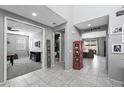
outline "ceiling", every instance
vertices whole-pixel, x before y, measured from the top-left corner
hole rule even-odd
[[[30,19],[41,23],[48,26],[53,27],[57,26],[66,22],[66,21],[65,19],[54,12],[46,6],[42,5],[0,5],[0,9],[1,8],[8,11],[22,16]],[[37,16],[32,16],[33,11],[34,12],[37,13]],[[56,24],[53,24],[54,23]]]
[[[17,31],[9,31],[8,29],[7,33],[17,34],[29,36],[36,33],[42,32],[42,29],[35,27],[25,24],[11,20],[8,19],[7,21],[7,25],[8,27],[12,27],[13,30],[19,30]]]
[[[107,16],[104,16],[90,20],[76,24],[77,25],[74,25],[77,29],[82,30],[82,31],[87,29],[101,26],[106,25],[107,25],[109,21],[108,20],[109,16],[108,18],[108,14]]]

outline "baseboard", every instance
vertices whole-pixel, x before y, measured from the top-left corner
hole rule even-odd
[[[109,78],[109,79],[113,84],[114,85],[118,87],[124,87],[124,82],[119,81],[114,79]]]
[[[7,82],[0,82],[0,86],[4,86],[6,83]]]
[[[63,70],[66,72],[68,72],[74,69],[71,69],[73,68],[66,70],[68,69]]]
[[[47,67],[43,67],[45,68],[42,68],[42,70],[47,70]]]
[[[54,65],[50,66],[52,67],[56,66]]]

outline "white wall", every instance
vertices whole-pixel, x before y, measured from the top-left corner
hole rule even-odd
[[[42,41],[43,43],[42,39],[43,35],[42,32],[38,32],[38,33],[33,34],[29,36],[29,50],[31,51],[42,52]],[[36,47],[35,45],[35,41],[36,42],[39,41],[40,41],[40,47]]]
[[[72,7],[74,7],[73,10],[74,8],[73,12],[75,13],[73,13],[74,15],[73,19],[74,21],[73,20],[74,24],[75,24],[89,20],[99,17],[104,16],[110,14],[114,11],[119,10],[117,9],[121,7],[121,5],[76,5]]]
[[[91,32],[83,33],[81,37],[83,38],[81,39],[90,38],[95,38],[102,37],[106,37],[106,31],[99,31],[101,32],[97,31],[95,32]]]
[[[73,9],[72,11],[73,6],[65,5],[58,5],[60,6],[54,5],[47,5],[48,9],[49,8],[64,18],[68,21],[70,20],[73,15],[72,14],[72,13]]]

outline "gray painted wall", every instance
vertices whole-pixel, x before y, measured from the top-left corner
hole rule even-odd
[[[0,9],[0,52],[1,50],[0,55],[0,83],[3,82],[4,82],[4,74],[5,76],[4,71],[4,48],[7,46],[4,46],[4,17],[6,16],[21,20],[38,26],[44,27],[46,32],[48,33],[46,34],[51,34],[53,30],[51,29],[53,28],[44,25],[40,23],[36,22],[24,17],[14,14],[10,12],[5,11]],[[46,36],[47,38],[47,35]]]
[[[79,40],[81,40],[81,35],[80,31],[79,31],[72,25],[71,24],[71,29],[69,29],[68,37],[70,37],[69,48],[70,55],[69,53],[70,57],[69,61],[70,63],[70,67],[72,70],[73,64],[73,42]]]
[[[100,38],[97,38],[97,42],[98,50],[98,55],[100,56],[104,56],[104,41],[106,41],[106,38],[104,37]]]
[[[4,19],[2,18],[4,18],[0,13],[0,82],[3,82],[4,80],[4,25],[3,22],[4,24]]]
[[[121,35],[113,35],[115,36],[110,36],[109,41],[109,58],[107,59],[109,59],[108,63],[109,61],[108,66],[108,74],[110,78],[120,81],[124,82],[124,54],[112,54],[112,44],[121,44],[121,38],[122,40]]]
[[[117,35],[110,35],[110,33],[109,34],[109,41],[108,45],[109,43],[108,50],[108,54],[109,52],[108,59],[108,74],[110,78],[123,82],[124,82],[124,53],[122,54],[112,54],[112,44],[122,44],[122,36],[121,34]],[[109,25],[110,29],[109,27],[110,31],[109,32],[111,32],[113,28],[120,27],[123,25],[124,25],[124,16],[122,16],[116,17],[115,12],[116,14],[116,11],[110,15],[110,21],[109,19],[110,24]]]
[[[29,47],[29,37],[27,36],[21,35],[17,35],[8,33],[7,35],[7,39],[10,43],[11,44],[7,44],[7,53],[11,53],[9,54],[14,53],[16,53],[17,54],[19,58],[26,57],[28,57]],[[16,42],[17,38],[25,39],[25,50],[17,50],[16,47]]]

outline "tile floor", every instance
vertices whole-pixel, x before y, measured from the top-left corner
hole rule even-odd
[[[84,59],[84,67],[80,70],[76,70],[70,69],[72,70],[67,71],[63,69],[63,63],[56,63],[56,65],[52,68],[44,70],[42,69],[32,72],[22,76],[20,76],[16,78],[10,80],[3,86],[6,87],[109,87],[116,86],[111,83],[106,74],[105,67],[105,58],[96,56],[95,55],[94,59]]]

